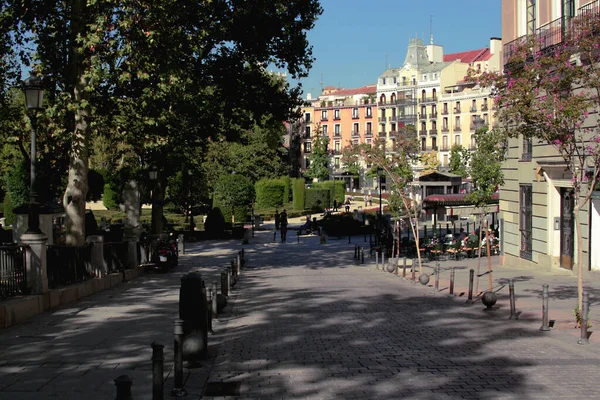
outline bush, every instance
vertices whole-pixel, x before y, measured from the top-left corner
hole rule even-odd
[[[339,204],[344,202],[345,198],[345,182],[341,180],[327,180],[329,181],[317,182],[313,183],[312,188],[330,190],[330,204],[326,205],[329,207],[332,207],[333,200],[336,199]]]
[[[231,221],[232,209],[233,209],[236,221],[240,222],[244,222],[249,219],[249,211],[250,205],[254,199],[255,191],[254,187],[249,179],[240,175],[224,175],[219,178],[215,185],[215,190],[213,198],[213,208],[217,207],[221,209],[221,213],[227,221]]]
[[[305,180],[302,178],[293,179],[292,184],[293,208],[296,210],[300,210],[304,209],[305,203]]]
[[[314,189],[312,188],[305,191],[306,195],[305,200],[305,209],[309,209],[313,213],[319,212],[323,212],[326,207],[329,207],[330,201],[330,190],[326,189]]]
[[[13,208],[20,207],[29,204],[29,185],[30,179],[28,166],[26,162],[22,161],[7,172],[5,176],[7,192],[10,197],[9,201],[11,202]]]
[[[290,201],[291,181],[288,175],[280,179],[282,180],[284,185],[283,200],[283,204],[285,204],[289,202]]]
[[[255,183],[256,201],[256,208],[271,208],[280,207],[287,202],[285,199],[286,188],[285,190],[286,182],[282,179],[262,179]],[[289,188],[287,191],[289,197]]]
[[[12,225],[15,221],[16,217],[14,213],[13,212],[13,207],[14,209],[9,193],[6,193],[4,198],[3,205],[4,211],[3,215],[6,220],[5,224],[8,225]]]
[[[356,235],[361,233],[361,223],[355,219],[351,214],[337,214],[333,215],[327,215],[322,219],[321,224],[324,232],[329,236],[336,236],[338,237],[352,235]]]
[[[217,239],[223,236],[223,234],[225,227],[225,221],[222,212],[220,208],[216,207],[211,210],[208,214],[204,226],[206,234],[206,239]]]
[[[102,197],[103,205],[109,210],[119,210],[119,202],[118,197],[111,184],[107,182],[104,186],[104,189]]]

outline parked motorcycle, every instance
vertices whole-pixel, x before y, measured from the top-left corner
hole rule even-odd
[[[166,271],[175,267],[178,265],[178,251],[177,244],[176,240],[170,238],[167,240],[157,240],[155,247],[155,261],[157,268],[163,271]]]

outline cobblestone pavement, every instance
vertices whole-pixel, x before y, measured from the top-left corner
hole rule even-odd
[[[395,275],[377,270],[371,258],[361,265],[352,258],[353,245],[346,240],[330,240],[322,246],[317,236],[302,237],[299,244],[293,232],[286,243],[272,242],[272,232],[258,232],[245,249],[247,265],[225,311],[214,325],[215,334],[209,337],[209,358],[201,368],[184,370],[189,398],[316,399],[537,399],[600,398],[600,352],[597,340],[586,346],[577,344],[577,331],[570,329],[539,332],[540,322],[528,308],[538,302],[539,274],[495,267],[494,288],[500,290],[499,304],[494,311],[484,311],[481,303],[466,305],[464,296],[450,297],[442,278],[439,293],[430,286],[415,285]],[[200,271],[208,281],[214,281],[241,247],[238,241],[192,243],[175,272],[149,275],[34,318],[27,323],[0,331],[0,399],[108,399],[116,397],[113,379],[124,373],[133,378],[133,399],[151,399],[151,341],[165,344],[165,398],[172,387],[172,322],[177,316],[179,278],[188,271]],[[522,320],[508,320],[506,299],[501,288],[506,277],[520,277],[522,297],[518,304],[524,311]],[[573,276],[548,275],[554,286],[572,287]],[[572,288],[555,294],[555,300],[573,302]],[[473,260],[460,260],[461,275],[473,267]],[[464,292],[463,274],[457,279],[456,294]]]

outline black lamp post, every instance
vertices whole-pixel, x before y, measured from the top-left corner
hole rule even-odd
[[[156,221],[155,215],[155,203],[154,199],[155,193],[154,189],[155,183],[157,179],[158,173],[156,167],[152,167],[148,172],[150,181],[152,182],[152,188],[150,192],[151,202],[151,233],[156,235],[157,231],[157,225],[160,221]]]
[[[28,227],[26,233],[33,233],[38,234],[42,233],[39,226],[39,208],[38,197],[36,189],[36,135],[34,123],[35,116],[35,112],[43,108],[43,99],[44,91],[41,79],[36,77],[29,77],[24,82],[26,106],[31,123],[31,143],[30,166],[30,199],[29,204]]]
[[[380,219],[382,216],[382,176],[383,170],[382,168],[378,168],[377,170],[379,189],[379,211]]]
[[[194,231],[193,209],[193,205],[192,184],[193,170],[188,170],[188,176],[189,180],[188,185],[189,183],[189,197],[190,227],[190,231]]]

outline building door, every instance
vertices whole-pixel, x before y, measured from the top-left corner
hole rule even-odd
[[[572,270],[573,266],[574,244],[574,219],[573,214],[574,202],[574,198],[572,190],[567,188],[561,188],[561,205],[560,228],[560,235],[561,239],[560,244],[560,264],[561,268]]]

